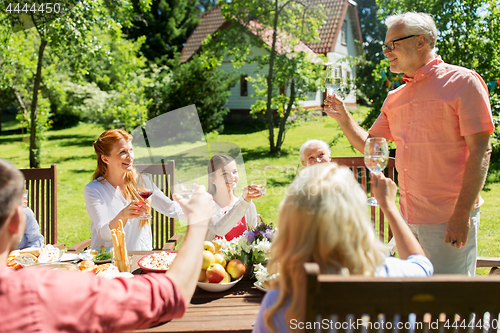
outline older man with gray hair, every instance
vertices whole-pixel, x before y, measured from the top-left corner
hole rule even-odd
[[[299,153],[301,160],[302,166],[310,166],[319,163],[329,162],[331,161],[329,145],[325,142],[321,140],[307,140],[301,147]]]
[[[492,118],[488,89],[480,75],[469,69],[445,63],[440,56],[436,56],[434,50],[437,38],[437,31],[433,18],[425,13],[409,12],[385,18],[388,29],[382,49],[389,62],[391,73],[402,73],[405,84],[388,93],[378,118],[368,132],[361,128],[346,110],[343,102],[336,95],[329,95],[324,104],[339,112],[326,112],[339,123],[352,145],[362,152],[367,137],[383,137],[396,143],[396,165],[400,190],[400,209],[433,265],[437,274],[466,274],[470,276],[475,274],[477,250],[477,234],[480,216],[479,207],[484,201],[479,194],[486,178],[491,150],[488,137],[495,129]]]

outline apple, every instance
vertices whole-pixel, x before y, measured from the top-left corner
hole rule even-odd
[[[203,251],[203,256],[202,269],[206,270],[209,266],[213,264],[215,261],[214,254],[213,256],[212,252],[208,251],[204,250],[206,251]]]
[[[213,243],[209,241],[204,241],[204,250],[209,251],[213,254],[215,254],[215,247]]]
[[[208,267],[206,271],[206,276],[209,282],[214,283],[218,283],[222,281],[225,277],[226,272],[223,267],[219,264],[214,263]]]
[[[226,267],[226,261],[223,255],[219,253],[217,253],[214,255],[215,261],[215,263],[217,263],[224,267]]]
[[[221,249],[221,245],[220,244],[216,242],[212,242],[215,248],[215,253],[219,253]]]
[[[225,274],[224,279],[219,283],[230,283],[231,281],[231,277],[229,273],[225,272]]]
[[[227,272],[231,275],[232,278],[237,279],[239,278],[245,273],[246,267],[241,261],[237,259],[233,259],[227,264],[226,268]]]
[[[199,282],[205,282],[205,283],[209,282],[206,276],[206,270],[204,270],[202,269],[199,276],[198,281]]]

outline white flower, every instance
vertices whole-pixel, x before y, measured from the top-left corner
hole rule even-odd
[[[260,263],[258,264],[254,264],[254,274],[258,282],[264,282],[269,276],[269,274],[266,267]]]
[[[244,236],[239,236],[237,239],[238,245],[241,249],[247,253],[250,253],[252,249],[252,245],[248,243],[247,238]]]
[[[256,250],[261,252],[267,257],[269,256],[271,248],[271,242],[266,238],[263,239],[256,242],[253,247],[255,251]]]

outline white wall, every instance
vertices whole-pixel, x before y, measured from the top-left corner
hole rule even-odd
[[[343,58],[349,55],[354,56],[356,55],[355,43],[349,15],[346,15],[345,18],[347,26],[347,45],[343,45],[341,41],[341,35],[338,36],[334,51],[327,54],[328,62],[335,63],[342,67],[342,73],[344,80],[347,76],[347,72],[349,71],[351,80],[354,80],[356,77],[356,67],[349,64]],[[344,101],[347,103],[356,103],[356,96],[354,90],[349,95],[344,97]],[[351,7],[349,10],[353,10]]]

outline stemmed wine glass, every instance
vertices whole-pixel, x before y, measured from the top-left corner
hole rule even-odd
[[[143,203],[147,199],[152,195],[154,191],[154,187],[152,177],[153,176],[149,173],[139,173],[136,180],[137,186],[137,192],[139,196],[143,199]],[[152,216],[149,214],[143,214],[139,217],[142,218],[149,218]]]
[[[389,156],[388,146],[385,138],[374,137],[366,139],[364,150],[364,159],[366,167],[373,173],[377,174],[383,171],[387,165]],[[368,198],[368,205],[373,206],[378,206],[378,201],[373,197]]]
[[[196,180],[178,180],[175,185],[175,192],[181,195],[186,199],[190,199],[196,190],[198,183]]]
[[[327,64],[326,66],[325,81],[325,85],[327,96],[335,94],[340,88],[342,84],[342,68],[333,64]],[[331,109],[326,111],[337,113],[339,113],[330,108]]]

